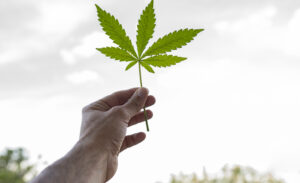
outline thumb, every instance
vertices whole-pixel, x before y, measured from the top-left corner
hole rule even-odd
[[[140,88],[136,90],[136,91],[132,96],[123,106],[125,110],[129,113],[131,117],[133,116],[141,110],[144,106],[147,99],[148,95],[149,92],[147,88]]]

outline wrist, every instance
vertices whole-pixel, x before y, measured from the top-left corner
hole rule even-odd
[[[78,158],[85,163],[87,161],[93,165],[95,166],[100,163],[102,164],[106,162],[108,158],[108,153],[104,150],[91,143],[89,143],[79,140],[72,149],[66,156],[66,158],[71,159],[78,159]]]
[[[66,155],[49,166],[37,177],[31,183],[42,183],[40,182],[46,183],[55,182],[59,183],[68,182],[76,183],[95,182],[102,183],[106,182],[107,178],[107,168],[108,162],[107,158],[108,158],[107,154],[95,150],[87,144],[80,142],[78,142]]]
[[[106,148],[107,146],[99,139],[100,140],[96,140],[86,137],[88,136],[82,136],[84,137],[80,137],[80,138],[76,144],[74,145],[73,149],[76,150],[80,151],[90,157],[91,156],[96,158],[97,156],[99,159],[103,159],[105,157],[107,158],[108,154],[109,156],[109,152]]]
[[[77,170],[74,175],[74,177],[78,177],[75,175],[84,174],[85,174],[86,179],[82,181],[85,182],[99,182],[101,183],[106,181],[107,173],[107,169],[108,155],[105,151],[101,151],[97,148],[91,145],[92,144],[85,143],[81,141],[78,141],[69,153],[66,154],[63,159],[66,163],[67,164],[73,166],[68,168],[70,168],[74,170]]]

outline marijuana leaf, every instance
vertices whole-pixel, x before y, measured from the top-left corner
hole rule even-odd
[[[129,69],[134,66],[137,62],[138,61],[134,61],[130,63],[129,63],[126,68],[125,70],[127,71]]]
[[[142,53],[146,47],[149,41],[153,36],[155,25],[155,20],[156,22],[155,15],[153,5],[153,0],[151,0],[151,1],[147,7],[145,9],[141,15],[139,21],[137,28],[137,38],[136,45],[137,43],[138,56],[140,57]]]
[[[98,48],[96,49],[102,53],[102,54],[106,55],[106,56],[116,60],[123,61],[132,61],[137,59],[135,58],[126,51],[120,48],[116,47],[106,47],[104,48]]]
[[[145,48],[146,48],[149,41],[153,36],[155,27],[155,21],[156,21],[154,9],[154,4],[153,0],[152,0],[143,11],[138,22],[137,31],[136,43],[137,47],[137,54],[129,37],[127,36],[125,31],[122,26],[119,22],[114,16],[102,9],[97,5],[96,6],[98,14],[98,20],[99,20],[104,32],[112,39],[114,43],[120,47],[113,47],[97,48],[98,51],[111,58],[117,60],[130,62],[127,66],[125,70],[128,70],[138,63],[140,83],[141,88],[143,86],[142,81],[141,66],[151,73],[155,73],[151,66],[158,67],[165,67],[174,65],[178,63],[187,59],[188,58],[170,55],[166,55],[166,53],[176,49],[180,48],[188,43],[194,39],[203,29],[181,29],[168,34],[159,39],[151,46],[145,52]],[[147,120],[147,114],[144,106],[144,114],[146,123],[147,131],[149,131],[149,128]]]
[[[165,67],[169,66],[174,65],[182,61],[188,59],[184,57],[180,57],[171,55],[158,55],[156,56],[150,57],[146,59],[144,59],[142,63],[146,63],[153,66],[158,67]]]
[[[146,57],[144,56],[149,56],[154,55],[163,54],[171,51],[180,48],[188,43],[193,40],[194,37],[197,36],[198,33],[204,30],[205,29],[180,29],[182,30],[175,31],[159,39],[143,54],[142,58]]]
[[[140,62],[140,63],[145,69],[151,73],[154,73],[154,71],[151,66],[144,62]]]
[[[137,56],[131,41],[128,36],[127,36],[125,31],[122,27],[122,26],[116,18],[112,15],[104,10],[102,10],[97,4],[96,6],[99,20],[102,27],[105,32],[113,41],[115,43],[121,47],[119,48],[121,48],[128,51],[133,55],[136,57],[138,57]]]

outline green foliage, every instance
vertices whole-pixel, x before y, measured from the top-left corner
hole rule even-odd
[[[135,57],[137,56],[132,44],[131,40],[129,38],[126,34],[125,30],[122,27],[122,26],[116,18],[109,13],[104,10],[102,10],[97,4],[96,6],[100,23],[102,27],[105,32],[113,41],[115,43],[121,47],[119,48],[121,48],[128,51],[134,55]]]
[[[141,62],[141,64],[145,69],[151,73],[154,73],[154,71],[151,66],[144,62]]]
[[[170,55],[158,55],[156,56],[150,57],[144,60],[143,62],[151,65],[157,67],[165,67],[173,65],[175,65],[175,64],[187,59],[188,58],[182,57],[181,57]]]
[[[106,47],[104,48],[97,48],[98,52],[99,51],[108,57],[109,57],[116,60],[123,61],[132,61],[136,59],[126,51],[120,48],[114,47]]]
[[[155,15],[153,5],[153,0],[151,0],[151,1],[147,7],[145,9],[140,17],[137,29],[137,43],[136,41],[138,53],[139,56],[139,58],[146,47],[149,41],[153,36],[155,25],[155,20],[156,22]]]
[[[28,163],[28,157],[26,154],[25,150],[21,148],[16,148],[18,149],[7,149],[3,152],[1,153],[0,158],[0,183],[25,183],[25,177],[29,176],[33,176],[35,165],[29,164]]]
[[[126,68],[125,70],[127,71],[128,70],[132,67],[138,62],[136,61],[132,61],[134,62],[129,63]]]
[[[119,22],[114,16],[102,9],[97,5],[96,6],[98,14],[98,19],[104,31],[120,48],[113,47],[99,48],[96,49],[105,55],[116,60],[122,61],[135,61],[141,65],[147,70],[152,73],[154,73],[153,69],[149,66],[152,65],[158,67],[164,67],[174,65],[186,59],[186,58],[168,55],[161,55],[176,49],[180,48],[193,40],[203,29],[181,29],[168,34],[159,39],[151,46],[144,52],[145,49],[149,41],[153,36],[154,32],[156,17],[155,19],[154,4],[153,0],[148,4],[148,5],[143,11],[138,22],[137,29],[137,39],[136,43],[137,49],[137,53],[135,50],[129,37],[127,36],[125,31],[122,26]],[[132,62],[127,66],[125,70],[130,69],[136,62]]]
[[[140,16],[137,27],[137,34],[136,41],[137,53],[135,50],[129,37],[127,36],[125,31],[122,26],[119,22],[114,16],[102,9],[97,5],[96,6],[98,15],[98,19],[103,30],[113,41],[113,42],[119,46],[119,48],[111,47],[101,48],[97,48],[98,51],[111,58],[116,60],[123,61],[133,61],[126,66],[126,71],[133,67],[138,62],[139,70],[140,85],[142,88],[141,66],[151,73],[155,73],[151,66],[160,67],[164,67],[174,65],[182,61],[187,59],[187,58],[168,55],[161,55],[174,50],[180,48],[193,40],[203,29],[181,29],[168,34],[159,39],[151,46],[145,51],[149,41],[153,36],[156,24],[155,23],[156,21],[154,9],[154,2],[155,1],[151,0]],[[146,113],[144,107],[145,120],[146,118],[147,131],[149,131]]]
[[[143,54],[142,58],[144,58],[146,56],[157,55],[166,53],[176,49],[180,48],[188,43],[193,40],[193,38],[200,32],[204,30],[202,29],[180,29],[182,30],[175,31],[161,38],[160,38]]]
[[[253,169],[254,168],[247,167],[235,166],[229,169],[226,165],[222,170],[222,174],[221,176],[211,177],[206,173],[205,169],[203,170],[203,174],[201,178],[199,178],[196,174],[188,175],[181,174],[176,176],[172,175],[170,182],[171,183],[284,183],[284,181],[276,178],[270,173],[260,173]]]

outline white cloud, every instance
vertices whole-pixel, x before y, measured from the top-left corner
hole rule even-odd
[[[216,23],[214,27],[219,35],[224,37],[227,36],[231,36],[238,46],[244,50],[253,51],[261,51],[272,50],[279,51],[286,54],[298,57],[300,57],[300,43],[300,9],[296,10],[293,15],[291,19],[285,22],[278,25],[275,22],[275,17],[278,12],[276,8],[272,6],[269,7],[267,7],[248,16],[239,18],[237,20],[229,21],[221,21]]]
[[[47,51],[52,47],[56,47],[61,40],[70,37],[71,33],[78,27],[84,23],[90,21],[91,17],[95,18],[95,11],[90,11],[91,9],[92,3],[87,3],[83,1],[77,1],[66,0],[62,1],[27,1],[25,5],[32,5],[36,11],[32,12],[27,12],[31,10],[25,9],[24,11],[24,15],[32,13],[32,18],[23,19],[25,23],[17,26],[16,30],[12,30],[14,34],[8,33],[8,37],[6,36],[4,40],[0,44],[1,51],[0,52],[0,64],[22,60],[37,53],[43,53]],[[14,2],[8,6],[20,6],[19,4]],[[7,14],[12,17],[11,12],[8,10]],[[22,17],[19,17],[22,21]]]
[[[229,36],[233,37],[237,44],[244,49],[254,50],[269,49],[281,49],[282,37],[279,35],[282,35],[282,31],[280,27],[275,26],[274,22],[274,18],[277,14],[277,10],[274,6],[270,6],[253,13],[245,17],[241,17],[236,20],[230,21],[222,21],[215,24],[215,28],[218,34],[222,36]]]
[[[300,9],[296,10],[298,11],[295,11],[293,16],[289,22],[288,21],[287,30],[288,28],[286,35],[285,44],[285,50],[288,54],[296,56],[299,58],[300,58]]]
[[[19,59],[22,58],[21,53],[17,52],[19,51],[13,50],[6,50],[2,52],[0,52],[0,64],[10,63],[11,62]]]
[[[40,53],[44,51],[45,51],[45,45],[40,41],[38,37],[31,36],[23,38],[15,37],[9,40],[4,43],[1,43],[5,46],[2,46],[2,50],[0,52],[0,64],[4,64],[13,62],[18,61],[20,61],[33,54]]]
[[[61,51],[61,55],[63,59],[64,62],[68,64],[74,64],[78,59],[85,58],[83,59],[89,58],[96,54],[97,52],[96,48],[99,48],[107,46],[111,46],[115,45],[113,43],[105,33],[101,32],[93,32],[83,37],[79,44],[68,50],[63,50]]]
[[[0,101],[0,110],[3,112],[0,118],[2,128],[0,130],[0,137],[3,141],[0,145],[0,149],[2,149],[6,146],[19,147],[26,147],[29,151],[33,160],[36,156],[41,153],[43,157],[43,159],[51,162],[60,157],[72,147],[73,143],[77,140],[80,123],[81,115],[80,111],[82,107],[78,98],[67,94],[69,95],[60,95],[41,98],[20,98],[16,97],[13,99],[5,99]],[[55,147],[57,148],[53,148],[53,143],[56,142]]]
[[[66,80],[72,83],[73,84],[83,84],[89,82],[102,81],[102,80],[99,75],[95,72],[90,70],[84,70],[82,71],[74,72],[66,76]]]
[[[82,1],[72,1],[66,0],[68,1],[43,1],[38,5],[40,14],[40,16],[30,23],[32,29],[41,34],[49,36],[51,35],[55,37],[59,36],[64,36],[72,31],[83,22],[88,20],[89,16],[93,15],[89,8],[90,4]]]
[[[276,7],[271,6],[263,9],[247,16],[234,21],[228,22],[230,21],[224,21],[216,23],[215,27],[219,33],[224,34],[228,32],[237,33],[241,34],[242,33],[248,35],[249,32],[260,32],[264,28],[268,28],[273,25],[272,24],[272,20],[275,15],[276,15],[277,11]]]

